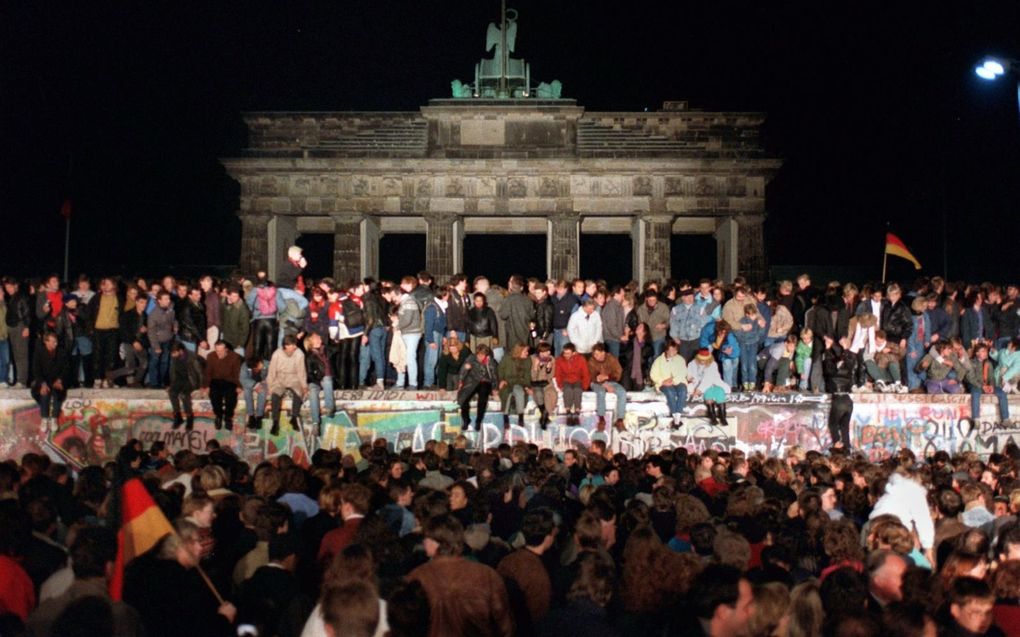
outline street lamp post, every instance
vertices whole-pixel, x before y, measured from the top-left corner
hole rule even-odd
[[[1020,109],[1020,60],[995,58],[987,58],[980,65],[975,68],[975,72],[980,78],[990,81],[994,81],[1010,73],[1017,79],[1017,89],[1018,109]]]

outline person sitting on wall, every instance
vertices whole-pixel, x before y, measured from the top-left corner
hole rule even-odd
[[[39,406],[44,432],[55,430],[67,392],[64,383],[69,370],[69,360],[66,350],[59,345],[58,338],[54,332],[48,331],[44,333],[42,341],[43,347],[36,347],[33,359],[33,367],[34,381],[31,387],[31,395]]]
[[[722,379],[717,365],[714,360],[710,351],[706,348],[701,348],[688,367],[688,383],[691,398],[703,398],[710,424],[728,426],[726,418],[726,401],[730,388]]]

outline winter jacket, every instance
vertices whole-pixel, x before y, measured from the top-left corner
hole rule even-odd
[[[686,385],[688,376],[688,370],[686,362],[684,358],[678,354],[669,359],[664,352],[653,362],[650,372],[650,377],[655,386],[656,390],[661,391],[663,384],[666,380],[671,379],[674,386],[679,385]]]
[[[6,325],[10,328],[23,329],[30,326],[32,321],[31,309],[27,298],[20,292],[7,299],[7,313],[5,319]]]
[[[479,338],[498,337],[499,330],[495,312],[490,308],[486,306],[481,308],[473,307],[468,311],[467,320],[467,331],[469,335]]]
[[[133,308],[123,312],[120,318],[119,339],[121,343],[130,345],[138,341],[144,349],[149,347],[149,341],[147,331],[143,332],[142,329],[146,323],[146,316],[144,312],[140,314]]]
[[[694,360],[687,368],[688,372],[688,391],[692,394],[696,391],[703,393],[712,387],[720,387],[729,395],[731,388],[722,378],[720,374],[718,365],[713,361],[706,364],[701,364]]]
[[[965,378],[966,383],[971,390],[983,390],[985,383],[994,387],[1000,387],[999,381],[1000,375],[997,370],[997,366],[991,358],[981,361],[975,358],[970,360],[968,366],[969,368]]]
[[[553,331],[555,308],[551,300],[547,297],[541,302],[536,304],[535,325],[535,330],[539,340],[548,340]]]
[[[465,348],[461,348],[459,357],[455,359],[448,353],[444,354],[439,360],[437,367],[437,381],[440,387],[448,390],[455,389],[458,381],[461,368],[471,355],[469,351]]]
[[[994,337],[994,330],[990,313],[987,307],[983,305],[980,310],[976,310],[972,307],[967,307],[961,318],[960,325],[961,338],[965,347],[970,347],[973,341],[979,339],[990,339]]]
[[[221,306],[222,338],[233,348],[246,347],[250,331],[251,313],[247,305],[243,300],[239,300],[236,304],[226,303]]]
[[[603,330],[603,342],[614,341],[620,341],[625,330],[626,326],[624,309],[622,304],[614,298],[610,298],[602,308],[600,314],[602,320]]]
[[[552,300],[554,308],[553,330],[566,330],[571,315],[580,302],[578,298],[571,292],[569,291],[563,296]]]
[[[623,370],[617,358],[611,354],[606,353],[605,358],[602,362],[597,361],[594,357],[588,359],[589,377],[592,382],[596,382],[596,378],[601,375],[606,375],[609,381],[619,383],[623,374]]]
[[[899,344],[901,340],[907,340],[911,334],[913,325],[912,314],[908,303],[901,299],[896,303],[884,305],[880,322],[881,327],[886,333],[889,341]]]
[[[690,341],[697,340],[706,321],[706,316],[695,302],[688,305],[681,302],[676,304],[672,309],[670,315],[670,336],[679,341]]]
[[[587,363],[583,356],[576,354],[569,359],[561,355],[555,359],[554,376],[558,387],[561,388],[568,384],[580,384],[583,390],[589,390],[590,380],[589,371]]]
[[[574,344],[579,354],[589,354],[596,343],[602,342],[603,327],[601,318],[597,312],[587,313],[582,309],[574,313],[569,320],[567,329],[569,341]]]
[[[55,330],[57,334],[61,345],[65,347],[68,352],[74,352],[76,348],[76,339],[89,336],[89,327],[87,321],[79,311],[71,309],[65,306],[57,317],[56,321]]]
[[[498,372],[499,380],[507,382],[507,389],[511,389],[515,386],[531,387],[531,375],[532,361],[530,357],[524,359],[512,357],[508,354],[503,357],[498,366]]]
[[[535,305],[529,297],[522,293],[510,293],[502,302],[498,310],[497,318],[505,323],[506,339],[504,346],[509,350],[519,344],[528,345],[530,338],[530,325],[535,319]]]
[[[200,302],[196,303],[189,300],[182,305],[180,314],[178,316],[178,336],[184,341],[195,343],[205,340],[207,331],[205,306]]]
[[[859,364],[860,359],[858,355],[842,347],[838,343],[834,343],[831,347],[826,349],[822,357],[823,373],[826,392],[833,393],[849,393],[853,386],[863,384],[863,366]]]
[[[203,387],[209,387],[212,381],[225,381],[239,387],[240,381],[240,371],[242,363],[242,359],[240,355],[228,349],[225,356],[221,359],[215,352],[210,353],[205,362]]]
[[[324,347],[317,350],[311,350],[305,354],[306,376],[306,380],[308,384],[312,384],[321,385],[324,378],[333,376],[332,370],[329,358],[326,354]]]
[[[638,322],[644,322],[649,328],[652,339],[654,341],[662,340],[666,337],[669,326],[670,318],[670,309],[665,303],[657,303],[654,309],[649,309],[647,303],[643,303],[635,309]],[[657,326],[664,323],[666,327],[662,328]]]
[[[643,379],[648,380],[654,350],[649,339],[635,347],[635,340],[632,336],[628,341],[621,344],[621,351],[620,362],[623,376],[621,384],[629,391],[640,391],[644,389],[644,385],[639,385],[632,377],[631,372],[635,355],[640,357],[641,370]],[[639,353],[635,354],[636,348]]]
[[[725,303],[722,309],[722,319],[728,323],[733,331],[739,330],[740,321],[745,317],[745,306],[749,303],[754,303],[753,299],[746,298],[742,300],[731,299]]]
[[[447,310],[447,323],[449,331],[463,332],[467,332],[467,312],[473,306],[470,297],[466,295],[462,297],[458,295],[455,291],[451,291],[449,298],[449,304]]]
[[[169,376],[170,376],[170,390],[176,392],[192,392],[202,387],[203,372],[199,358],[187,351],[183,351],[179,357],[171,357]]]
[[[271,394],[281,395],[288,389],[296,390],[301,395],[307,388],[307,373],[304,353],[298,348],[289,356],[283,348],[279,348],[273,354],[271,359],[267,378]]]
[[[740,321],[737,329],[732,332],[741,348],[746,347],[756,349],[759,342],[763,341],[766,331],[758,322],[758,317],[752,317],[744,316]],[[744,325],[750,325],[750,329],[746,330],[742,329]]]
[[[174,310],[170,307],[164,309],[157,305],[148,316],[147,321],[148,334],[150,341],[153,345],[170,342],[174,338],[176,322]]]
[[[475,392],[483,381],[489,383],[493,389],[498,386],[499,376],[496,362],[492,356],[488,356],[484,365],[475,355],[471,355],[463,364],[460,369],[459,378],[460,387],[457,396],[457,402],[462,403]]]
[[[301,266],[287,258],[279,268],[275,282],[278,288],[294,289],[297,285],[298,278],[301,276],[302,270]]]
[[[726,359],[735,359],[739,358],[740,352],[740,346],[732,331],[728,333],[723,341],[716,348],[716,343],[715,322],[710,322],[705,325],[702,331],[699,341],[699,348],[708,348],[714,352],[717,348],[720,352],[720,356]],[[728,349],[729,352],[722,351]]]
[[[793,317],[789,310],[783,305],[777,305],[770,322],[767,337],[770,338],[783,339],[790,333],[794,326],[794,322]]]
[[[926,489],[919,483],[897,473],[893,473],[888,479],[884,493],[876,503],[869,517],[873,519],[881,515],[890,514],[896,517],[909,529],[915,529],[923,551],[933,548],[934,526],[928,506]]]
[[[811,329],[816,338],[821,339],[825,336],[833,337],[835,332],[831,317],[830,311],[819,303],[805,313],[804,323],[804,327]]]
[[[44,383],[51,387],[58,380],[66,382],[70,369],[70,363],[67,350],[59,345],[51,355],[41,342],[34,348],[32,369],[33,375],[33,387],[37,389]]]
[[[424,325],[421,308],[418,302],[412,294],[405,294],[399,303],[397,328],[402,335],[419,334],[423,333]]]
[[[943,307],[937,306],[927,312],[930,323],[930,331],[929,340],[936,334],[939,336],[938,341],[948,341],[950,337],[951,323],[950,317]]]
[[[997,364],[997,379],[1000,386],[1004,381],[1015,382],[1020,376],[1020,350],[1015,351],[1003,350],[994,350],[990,352],[990,356]]]
[[[368,292],[362,297],[366,331],[379,327],[386,327],[388,323],[386,303],[379,294],[372,292]]]
[[[425,309],[424,314],[424,337],[426,345],[436,343],[441,345],[442,337],[447,333],[447,317],[446,310],[438,305],[437,301],[433,300]],[[440,336],[440,340],[437,342],[434,337],[437,332]]]

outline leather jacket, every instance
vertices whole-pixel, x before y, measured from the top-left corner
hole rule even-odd
[[[200,342],[206,338],[206,314],[204,305],[201,303],[194,303],[190,299],[180,305],[180,312],[178,316],[178,334],[181,340],[196,343]]]
[[[543,302],[536,303],[535,326],[535,332],[539,340],[547,340],[550,336],[553,330],[553,322],[555,309],[548,296]]]
[[[473,307],[468,311],[467,318],[467,331],[469,335],[477,337],[494,337],[498,336],[498,325],[496,316],[492,309],[488,307],[479,308]]]
[[[899,344],[901,340],[905,340],[911,335],[913,324],[912,313],[909,305],[902,297],[897,303],[884,306],[882,312],[880,326],[886,332],[888,341]]]

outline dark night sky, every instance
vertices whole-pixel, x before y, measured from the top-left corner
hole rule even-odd
[[[948,214],[950,276],[980,279],[1015,277],[1020,250],[1011,249],[1020,233],[1020,140],[1015,85],[1011,79],[993,84],[979,80],[971,69],[988,52],[1020,57],[1020,2],[1010,1],[966,3],[862,2],[675,1],[581,2],[574,0],[521,0],[517,55],[530,60],[536,80],[561,79],[565,93],[590,110],[655,110],[666,99],[686,99],[696,108],[766,111],[766,148],[786,164],[768,192],[768,254],[772,264],[825,264],[878,267],[885,222],[911,247],[932,274],[942,272],[942,213]],[[467,79],[483,50],[485,25],[499,13],[497,0],[336,0],[327,2],[131,3],[8,2],[0,5],[0,217],[0,268],[29,275],[60,269],[64,223],[56,212],[68,191],[75,201],[71,270],[161,271],[165,264],[229,264],[237,260],[239,223],[234,216],[237,190],[216,161],[245,147],[242,110],[414,110],[432,97],[446,97],[451,78]]]

